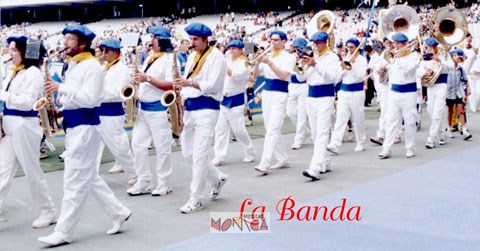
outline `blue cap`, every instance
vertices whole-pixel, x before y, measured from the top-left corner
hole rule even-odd
[[[351,38],[347,40],[345,44],[351,43],[357,47],[360,45],[360,41],[358,39],[354,38]]]
[[[18,41],[23,43],[27,43],[25,42],[29,39],[27,37],[22,35],[17,35],[19,36],[11,36],[7,38],[7,43],[9,44],[13,41]]]
[[[271,39],[272,35],[276,35],[275,34],[279,36],[281,40],[287,40],[287,36],[285,32],[279,30],[275,30],[271,32],[269,36]]]
[[[392,40],[395,42],[404,43],[404,42],[408,42],[408,38],[405,34],[401,33],[397,33],[392,36]]]
[[[232,40],[226,47],[226,49],[229,49],[231,47],[236,47],[241,49],[244,48],[244,44],[241,40],[235,39],[237,40]]]
[[[89,29],[85,26],[77,24],[72,25],[68,26],[62,31],[63,36],[64,35],[67,33],[71,33],[81,37],[84,37],[90,40],[90,41],[94,39],[96,35]]]
[[[461,49],[457,49],[459,48],[455,49],[452,51],[451,50],[451,55],[456,54],[459,56],[464,56],[464,51]]]
[[[314,42],[324,42],[328,40],[328,34],[324,31],[319,31],[315,33],[314,33],[311,38],[310,40]]]
[[[101,42],[99,45],[100,48],[105,47],[114,50],[120,50],[122,47],[119,40],[117,39],[108,39],[106,40]]]
[[[211,29],[207,26],[201,23],[195,22],[196,23],[192,23],[185,27],[185,32],[189,35],[203,37],[211,36],[212,34],[212,33]]]
[[[168,29],[161,26],[154,26],[147,29],[148,33],[150,33],[154,35],[155,37],[163,39],[167,39],[171,38],[171,34],[169,30]]]
[[[308,42],[307,40],[301,37],[294,39],[292,43],[292,46],[295,47],[303,47],[307,46]]]
[[[439,44],[434,38],[430,37],[426,39],[425,44],[428,46],[438,46]]]

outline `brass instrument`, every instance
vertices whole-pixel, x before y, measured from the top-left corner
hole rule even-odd
[[[136,115],[136,104],[138,92],[137,89],[137,85],[133,79],[132,77],[132,81],[121,89],[120,94],[123,100],[125,105],[126,115],[126,119],[128,123],[132,123],[135,119]],[[139,57],[139,52],[138,48],[135,52],[135,58],[133,64],[134,69],[133,70],[133,74],[139,73],[140,72],[138,67]]]
[[[306,31],[309,38],[311,38],[316,32],[321,31],[325,31],[329,36],[327,44],[330,48],[334,48],[335,44],[335,42],[334,33],[332,32],[334,27],[335,15],[332,11],[328,10],[322,10],[313,16],[312,18],[306,26]]]
[[[396,33],[400,32],[406,35],[410,41],[414,39],[418,36],[419,28],[419,24],[420,20],[418,15],[412,7],[404,5],[396,5],[389,10],[382,18],[381,25],[382,30],[387,38],[391,40],[392,36]]]
[[[162,95],[161,100],[161,104],[168,107],[169,118],[171,125],[172,133],[179,136],[183,129],[183,102],[181,101],[180,90],[181,89],[173,87],[175,89],[167,91]],[[181,78],[179,70],[177,59],[177,55],[178,51],[176,49],[173,53],[173,66],[172,64],[173,79]]]
[[[364,38],[356,49],[350,56],[348,60],[345,60],[341,62],[341,68],[344,70],[348,70],[348,71],[352,69],[352,65],[355,59],[358,55],[359,50],[363,45],[365,40]]]
[[[245,62],[246,66],[250,69],[253,69],[257,64],[258,66],[260,58],[272,52],[272,47],[270,44],[270,46],[266,48],[263,52],[257,55],[256,56],[256,57],[250,60],[247,59]]]

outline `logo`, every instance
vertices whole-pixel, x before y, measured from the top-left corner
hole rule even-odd
[[[270,233],[270,213],[266,212],[211,212],[210,215],[210,233]]]

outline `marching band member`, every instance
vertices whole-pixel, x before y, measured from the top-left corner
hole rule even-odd
[[[419,59],[417,54],[412,52],[407,46],[408,38],[404,33],[397,33],[392,36],[394,47],[397,52],[393,61],[389,67],[389,84],[391,87],[388,94],[386,121],[386,137],[383,146],[383,151],[377,155],[381,159],[385,159],[391,157],[391,148],[394,143],[400,121],[404,119],[405,137],[406,157],[410,158],[415,156],[415,151],[414,144],[416,129],[416,120],[417,112],[416,108],[417,90],[416,77],[415,72],[419,64]]]
[[[427,53],[431,53],[432,56],[432,60],[422,60],[416,74],[417,74],[417,78],[421,78],[426,75],[433,75],[440,67],[441,69],[440,75],[433,85],[427,88],[427,110],[431,118],[431,124],[428,137],[425,146],[428,149],[434,149],[437,142],[441,145],[445,144],[446,137],[443,124],[445,112],[446,100],[448,85],[447,87],[448,73],[449,69],[453,68],[453,63],[452,59],[448,53],[446,54],[438,50],[438,43],[434,38],[430,37],[425,40],[425,44],[427,48]]]
[[[0,215],[14,177],[19,166],[23,169],[33,198],[41,210],[40,215],[32,224],[32,228],[41,228],[54,224],[57,220],[57,214],[39,161],[40,149],[40,143],[43,135],[43,131],[39,124],[38,112],[31,109],[36,101],[42,96],[44,84],[42,74],[39,69],[41,60],[46,51],[42,46],[39,52],[40,56],[34,59],[26,58],[27,44],[27,36],[12,36],[7,38],[9,55],[13,64],[13,71],[6,79],[0,93],[0,99],[3,103],[3,124],[0,133],[6,133],[0,140]]]
[[[134,168],[134,160],[127,133],[124,129],[124,116],[123,101],[120,94],[123,87],[130,83],[130,79],[129,70],[125,63],[121,61],[120,54],[121,45],[119,39],[109,39],[100,43],[99,47],[101,51],[101,57],[107,62],[104,68],[104,94],[103,101],[99,109],[99,114],[101,123],[98,127],[103,142],[100,149],[101,153],[106,145],[118,163],[108,172],[112,173],[119,172],[112,169],[120,167],[119,170],[125,170],[128,176],[128,184],[133,185],[137,180]]]
[[[271,48],[274,50],[270,55],[264,55],[259,59],[261,63],[255,66],[254,73],[255,77],[258,76],[259,72],[263,72],[266,80],[266,84],[262,93],[262,109],[264,120],[264,125],[266,130],[263,153],[260,164],[254,169],[266,175],[272,169],[276,169],[289,167],[288,158],[281,137],[281,130],[284,120],[286,107],[288,96],[288,82],[287,80],[292,73],[295,65],[296,57],[286,52],[284,48],[287,40],[287,36],[283,31],[275,30],[270,33]],[[276,163],[272,162],[276,159]]]
[[[65,137],[66,151],[64,175],[64,193],[60,215],[53,233],[37,240],[50,246],[70,243],[73,229],[80,219],[80,213],[85,205],[87,195],[91,193],[105,212],[113,221],[113,226],[106,234],[117,234],[124,223],[133,213],[117,199],[112,191],[98,173],[101,138],[97,128],[100,123],[97,107],[100,105],[103,91],[103,70],[96,58],[92,55],[93,51],[90,47],[95,34],[86,27],[81,25],[66,26],[63,31],[65,42],[66,54],[71,57],[68,67],[64,84],[59,84],[50,80],[45,83],[45,89],[47,96],[57,91],[60,95],[59,102],[63,107],[64,120],[68,122],[68,132]]]
[[[348,50],[348,62],[352,65],[350,70],[344,68],[342,74],[342,82],[338,94],[337,115],[332,136],[327,148],[331,153],[338,154],[338,147],[341,146],[343,137],[346,129],[347,123],[351,115],[352,118],[353,128],[357,144],[354,150],[356,152],[364,151],[364,143],[366,138],[365,134],[364,119],[364,111],[365,93],[366,85],[365,81],[367,66],[367,59],[359,54],[358,46],[360,45],[360,41],[355,38],[351,38],[345,43]]]
[[[250,163],[254,161],[255,155],[255,151],[253,147],[251,139],[246,129],[244,119],[245,89],[245,85],[249,76],[248,68],[246,66],[245,56],[243,54],[244,43],[239,40],[234,40],[227,45],[227,50],[230,50],[232,56],[227,58],[227,75],[225,79],[224,92],[223,100],[221,101],[219,118],[215,127],[215,141],[214,148],[215,156],[212,161],[212,165],[219,166],[224,164],[229,142],[230,127],[238,142],[243,146],[245,154],[243,161],[245,163]]]
[[[181,96],[185,102],[184,123],[184,127],[181,136],[183,156],[192,162],[192,180],[190,184],[191,193],[190,198],[185,205],[180,208],[181,213],[193,213],[203,209],[202,200],[207,178],[212,182],[212,190],[209,197],[214,200],[218,197],[223,187],[227,181],[228,176],[220,171],[208,161],[209,149],[213,139],[215,126],[218,118],[227,68],[224,55],[216,48],[208,45],[208,37],[212,35],[211,29],[207,26],[201,23],[192,23],[184,28],[190,38],[191,43],[194,51],[189,56],[186,65],[184,77],[175,79],[174,82],[175,87],[182,87]]]
[[[328,38],[328,34],[322,30],[312,35],[311,41],[314,43],[316,52],[314,58],[303,56],[309,66],[304,75],[299,76],[300,80],[306,79],[308,86],[308,96],[306,104],[306,109],[314,143],[314,152],[308,169],[303,171],[303,175],[317,181],[320,175],[329,171],[330,160],[327,154],[327,146],[328,142],[332,116],[331,115],[334,109],[335,92],[334,85],[337,81],[340,70],[340,61],[336,54],[329,50],[327,44]]]
[[[287,104],[286,113],[296,128],[295,136],[293,145],[290,147],[294,150],[300,149],[302,145],[307,138],[308,131],[306,107],[306,102],[308,91],[308,85],[303,81],[299,81],[295,74],[292,74],[289,82],[288,89],[288,97]],[[296,53],[299,48],[307,46],[308,41],[301,37],[295,39],[292,43],[293,53]]]
[[[165,91],[172,89],[173,69],[172,71],[173,58],[171,53],[165,53],[171,51],[173,47],[170,41],[171,34],[169,30],[160,26],[149,27],[148,32],[153,35],[151,39],[153,53],[148,57],[143,66],[142,72],[135,74],[134,77],[135,82],[140,83],[138,89],[139,109],[132,135],[132,148],[134,153],[135,163],[135,169],[137,173],[138,179],[137,183],[131,188],[127,190],[128,195],[134,196],[151,193],[152,196],[161,196],[166,195],[172,192],[169,181],[172,170],[171,148],[172,136],[171,125],[168,120],[167,107],[162,105],[160,99]],[[156,167],[157,183],[155,188],[151,183],[152,175],[149,165],[148,152],[148,148],[152,139],[155,146],[156,156]]]

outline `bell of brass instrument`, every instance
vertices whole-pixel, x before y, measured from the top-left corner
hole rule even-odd
[[[180,96],[180,88],[174,88],[174,90],[165,91],[161,98],[161,102],[163,106],[167,106],[168,108],[169,117],[171,125],[172,131],[175,135],[180,135],[183,129],[183,103]],[[178,51],[176,49],[173,53],[173,63],[172,65],[173,79],[180,78],[179,67],[178,68],[177,55]]]
[[[136,115],[136,110],[137,90],[137,86],[132,77],[132,81],[121,89],[120,94],[124,102],[125,106],[125,113],[126,119],[128,123],[132,123],[135,119]],[[134,74],[139,73],[138,63],[139,61],[139,52],[138,48],[135,52],[135,58],[133,64],[133,72]]]
[[[312,18],[306,26],[306,31],[309,38],[311,38],[316,32],[321,31],[325,31],[329,36],[328,42],[327,43],[330,48],[334,48],[335,42],[335,40],[333,32],[332,32],[334,27],[335,15],[332,11],[328,10],[322,10],[313,16]]]
[[[459,10],[451,6],[448,6],[441,8],[434,12],[429,22],[429,29],[433,31],[433,36],[438,42],[444,46],[449,47],[456,45],[460,43],[465,39],[468,32],[468,24],[465,15]]]
[[[381,22],[381,26],[382,30],[387,38],[391,39],[394,34],[400,32],[406,35],[410,41],[417,38],[419,30],[419,24],[420,20],[418,15],[415,10],[411,7],[406,5],[396,5],[391,8],[382,18]]]

